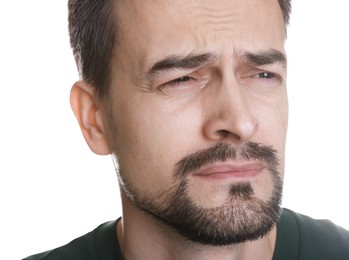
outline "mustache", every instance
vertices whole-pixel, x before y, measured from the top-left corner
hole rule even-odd
[[[238,158],[241,158],[248,161],[255,160],[267,163],[269,169],[277,169],[280,163],[278,158],[277,151],[272,146],[268,146],[257,143],[252,142],[248,142],[240,147],[236,147],[235,145],[224,143],[219,143],[212,147],[206,149],[200,150],[192,154],[187,155],[182,159],[175,165],[174,177],[181,179],[207,165],[212,164],[216,162],[224,162],[228,160],[234,160]]]

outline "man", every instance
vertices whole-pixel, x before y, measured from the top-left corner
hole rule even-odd
[[[287,59],[284,48],[290,5],[289,0],[191,0],[127,0],[112,1],[69,0],[69,17],[71,42],[82,80],[74,84],[71,93],[71,104],[87,143],[96,154],[112,154],[117,171],[122,196],[123,214],[119,220],[103,224],[91,232],[62,247],[27,258],[32,259],[277,259],[349,259],[349,232],[327,221],[320,221],[280,208],[284,168],[284,155],[288,112],[286,86]]]

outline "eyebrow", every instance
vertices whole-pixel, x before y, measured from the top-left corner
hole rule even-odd
[[[218,58],[218,54],[211,52],[205,52],[207,53],[195,54],[189,54],[184,56],[178,55],[172,55],[165,58],[161,60],[156,62],[146,74],[147,77],[155,76],[157,74],[166,71],[177,69],[194,69],[202,66]],[[238,56],[240,60],[249,64],[258,66],[267,65],[278,63],[285,67],[286,67],[287,61],[286,55],[277,50],[273,49],[268,49],[270,50],[265,50],[254,52],[243,50],[238,51]]]
[[[238,56],[240,60],[249,64],[259,66],[276,64],[281,64],[281,66],[285,68],[287,65],[287,59],[285,54],[277,50],[273,49],[268,49],[270,50],[264,50],[257,52],[251,52],[243,50],[238,52]]]
[[[213,53],[209,52],[205,53],[197,54],[191,54],[183,56],[177,55],[172,55],[161,60],[155,63],[152,67],[148,72],[147,75],[149,75],[153,76],[161,72],[176,69],[192,69],[200,67],[212,61],[217,58],[217,55]]]

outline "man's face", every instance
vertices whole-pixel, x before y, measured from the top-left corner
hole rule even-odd
[[[126,199],[130,200],[138,207],[174,228],[181,234],[192,240],[207,244],[228,244],[257,238],[265,234],[277,220],[281,193],[281,181],[283,173],[285,140],[287,125],[286,67],[284,53],[285,30],[281,11],[277,0],[223,0],[219,1],[205,0],[176,0],[142,1],[130,0],[117,3],[118,29],[118,40],[113,60],[111,91],[111,122],[110,141],[119,165],[120,180]],[[202,224],[207,233],[203,239],[195,233],[202,233]],[[225,233],[220,238],[210,237],[210,233]],[[188,216],[188,212],[194,212],[193,216]],[[241,234],[247,230],[248,235]],[[265,227],[258,227],[259,223]]]

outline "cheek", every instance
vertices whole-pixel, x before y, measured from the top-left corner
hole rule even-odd
[[[264,130],[262,130],[270,133],[268,134],[276,139],[274,140],[281,140],[284,142],[287,130],[288,122],[288,102],[287,93],[284,87],[277,92],[264,100],[260,102],[253,101],[261,106],[255,110],[255,113],[259,114],[259,120],[258,118],[260,124]]]
[[[116,151],[119,162],[119,166],[125,178],[134,185],[139,190],[151,192],[151,194],[160,193],[171,188],[174,167],[177,162],[185,156],[189,152],[195,137],[199,138],[198,130],[199,128],[192,119],[198,117],[191,111],[183,111],[176,109],[170,110],[171,106],[156,106],[156,102],[149,101],[144,106],[133,107],[123,106],[123,113],[118,113],[116,117],[117,132],[116,143],[117,151]]]
[[[285,153],[286,138],[288,123],[288,108],[287,97],[286,92],[276,98],[271,99],[267,102],[263,102],[259,103],[259,106],[254,108],[254,114],[258,120],[259,124],[259,128],[256,134],[256,141],[266,145],[272,146],[278,151],[280,162],[283,169]]]

